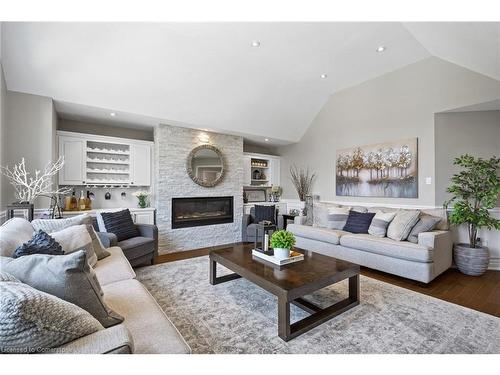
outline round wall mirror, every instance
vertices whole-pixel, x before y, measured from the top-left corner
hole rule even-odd
[[[219,149],[211,145],[202,145],[193,149],[190,153],[187,160],[187,170],[188,174],[193,181],[198,184],[205,187],[212,187],[217,185],[222,180],[224,173],[224,162],[222,153]]]

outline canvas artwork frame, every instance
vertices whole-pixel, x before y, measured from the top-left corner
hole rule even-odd
[[[418,137],[360,146],[336,150],[335,174],[336,182],[336,196],[376,197],[405,198],[418,198]]]

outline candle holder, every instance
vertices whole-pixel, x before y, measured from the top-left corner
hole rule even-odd
[[[273,255],[273,250],[269,246],[269,239],[271,235],[276,229],[276,225],[269,222],[261,222],[255,225],[255,236],[254,249],[267,255]]]

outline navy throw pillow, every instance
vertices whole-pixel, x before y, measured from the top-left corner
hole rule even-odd
[[[275,206],[273,205],[269,206],[259,205],[255,205],[255,221],[256,223],[260,223],[262,221],[269,221],[273,224],[275,224]]]
[[[347,220],[343,230],[353,233],[367,233],[375,213],[362,213],[350,210]]]
[[[36,254],[63,255],[64,253],[60,244],[53,238],[45,232],[43,230],[39,230],[33,237],[31,240],[18,247],[13,254],[13,258],[18,258],[22,256]]]
[[[115,212],[102,212],[101,215],[107,232],[115,234],[117,237],[117,241],[122,241],[131,238],[140,236],[139,232],[133,221],[129,209],[124,210]]]

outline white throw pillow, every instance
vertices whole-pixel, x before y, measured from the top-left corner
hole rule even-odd
[[[34,230],[30,222],[24,219],[20,218],[12,218],[4,223],[0,228],[0,256],[12,257],[13,254],[17,247],[21,246],[24,243],[30,241],[33,235]]]
[[[61,245],[63,251],[67,254],[80,250],[86,251],[89,265],[93,267],[97,264],[97,256],[93,248],[92,239],[85,224],[68,227],[60,231],[49,234]]]
[[[382,238],[386,236],[387,230],[388,227],[396,215],[396,212],[385,213],[379,210],[373,218],[368,231],[369,234],[378,237]]]
[[[87,214],[82,214],[76,216],[64,219],[34,219],[31,223],[35,231],[42,230],[47,233],[50,234],[54,232],[62,230],[71,226],[85,224],[91,224],[93,219]]]

